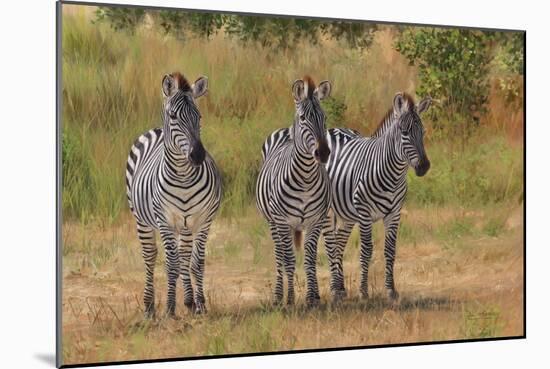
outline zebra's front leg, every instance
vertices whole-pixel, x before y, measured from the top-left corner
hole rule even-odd
[[[304,261],[304,265],[306,276],[307,286],[306,301],[307,305],[311,307],[318,306],[320,302],[320,298],[318,284],[316,269],[317,255],[317,244],[321,229],[321,224],[320,224],[313,227],[307,232],[304,249],[305,254]]]
[[[276,266],[276,278],[274,290],[274,304],[278,305],[282,302],[283,298],[284,290],[283,282],[284,260],[284,253],[282,245],[281,247],[280,239],[278,234],[276,225],[270,222],[269,226],[274,244],[274,250]]]
[[[396,251],[397,234],[400,220],[400,212],[395,213],[391,213],[384,218],[385,236],[384,254],[385,258],[385,287],[386,287],[389,299],[394,302],[398,300],[399,296],[398,292],[396,291],[394,279],[394,266]]]
[[[138,222],[137,227],[138,237],[142,247],[142,256],[144,260],[146,274],[146,278],[143,298],[144,302],[144,315],[146,319],[150,319],[154,317],[155,313],[154,275],[154,272],[157,255],[157,248],[155,240],[155,236],[153,228]]]
[[[331,275],[330,287],[334,302],[338,302],[345,298],[347,295],[344,282],[343,257],[346,245],[354,223],[344,223],[343,227],[337,229],[336,222],[329,222],[324,223],[323,233],[325,241],[325,244]]]
[[[179,250],[181,273],[183,283],[184,299],[184,304],[189,310],[194,311],[195,307],[194,301],[193,288],[191,281],[190,270],[191,258],[193,242],[193,236],[190,230],[181,230],[180,233],[180,237]]]
[[[176,284],[180,271],[180,265],[179,252],[175,232],[172,227],[163,222],[159,222],[159,230],[165,249],[167,278],[168,282],[167,301],[167,315],[171,317],[175,317],[176,299]]]
[[[372,221],[369,217],[365,217],[359,222],[360,230],[360,235],[361,243],[360,254],[361,274],[360,291],[364,299],[368,298],[368,274],[369,264],[372,257],[373,246],[372,237]]]
[[[195,303],[195,313],[202,314],[207,312],[203,288],[203,283],[205,267],[205,246],[207,239],[210,225],[210,221],[208,225],[202,228],[195,237],[191,258],[191,271],[193,275],[196,289],[195,290],[194,305]]]
[[[284,265],[285,272],[287,277],[287,305],[293,305],[295,301],[294,281],[296,260],[294,248],[291,235],[291,229],[289,225],[283,224],[277,224],[277,232],[279,237],[280,245],[280,249],[283,255]]]

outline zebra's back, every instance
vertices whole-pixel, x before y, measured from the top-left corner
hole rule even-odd
[[[387,154],[386,150],[387,144],[382,138],[368,137],[360,137],[349,141],[335,150],[331,160],[327,165],[333,196],[333,209],[338,217],[349,221],[358,222],[361,218],[359,207],[368,209],[371,217],[375,221],[392,212],[398,211],[401,207],[407,190],[406,176],[396,175],[393,171],[394,165],[385,162]]]
[[[135,217],[141,222],[154,227],[156,226],[153,207],[153,193],[156,187],[158,175],[152,175],[158,173],[163,147],[163,130],[160,128],[155,128],[146,132],[138,137],[132,146],[129,154],[126,169],[126,181],[127,195],[130,208]]]
[[[271,155],[271,153],[283,146],[287,142],[291,139],[290,134],[290,128],[282,128],[275,131],[267,137],[262,146],[262,156],[264,163],[267,157]]]

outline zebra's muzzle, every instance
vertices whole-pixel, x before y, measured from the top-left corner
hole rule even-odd
[[[430,168],[431,164],[429,160],[427,159],[420,162],[419,165],[414,168],[415,169],[415,173],[418,177],[422,177],[423,176],[427,173]]]
[[[200,166],[204,162],[205,156],[205,150],[201,142],[202,141],[197,141],[196,144],[191,147],[189,154],[189,160],[192,165],[196,167]]]
[[[328,160],[330,154],[330,150],[326,141],[327,140],[321,140],[323,141],[318,141],[317,147],[314,151],[314,156],[316,161],[323,164],[326,164]]]

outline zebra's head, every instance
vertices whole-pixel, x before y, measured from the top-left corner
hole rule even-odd
[[[428,171],[430,167],[430,162],[425,151],[424,142],[424,135],[425,131],[421,120],[420,115],[428,109],[431,103],[431,97],[424,98],[417,106],[414,101],[408,94],[402,93],[397,93],[394,98],[393,105],[394,114],[397,118],[400,131],[402,152],[409,165],[414,169],[417,176],[424,176]]]
[[[204,148],[200,139],[200,121],[201,115],[195,103],[195,99],[199,98],[207,92],[208,81],[206,77],[200,77],[191,86],[188,82],[179,72],[165,75],[162,81],[162,89],[164,96],[164,107],[163,112],[165,143],[175,152],[180,153],[194,166],[199,166],[203,163],[206,153]]]
[[[321,82],[317,88],[310,76],[306,76],[301,80],[297,80],[292,84],[292,89],[296,110],[294,129],[296,130],[295,141],[303,149],[313,155],[316,161],[325,164],[328,160],[330,152],[326,137],[326,117],[320,105],[320,101],[330,96],[331,88],[330,82],[326,81]],[[298,140],[296,137],[302,137]]]

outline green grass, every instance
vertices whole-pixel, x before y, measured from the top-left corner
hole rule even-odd
[[[463,326],[463,333],[468,338],[485,338],[498,336],[502,328],[501,315],[498,307],[489,305],[490,306],[480,306],[478,304],[475,306],[469,306],[464,309],[463,314],[464,325]]]
[[[519,204],[523,198],[523,168],[522,147],[512,146],[507,143],[504,136],[495,136],[490,131],[480,129],[476,136],[472,137],[468,145],[462,148],[460,144],[451,139],[441,142],[427,143],[426,149],[432,165],[426,177],[416,177],[413,171],[409,171],[409,183],[408,202],[420,205],[455,205],[466,206],[485,205],[510,201]]]
[[[494,215],[487,218],[483,226],[483,232],[487,235],[491,237],[496,237],[500,235],[505,231],[505,227],[506,219],[507,214],[498,213]]]

